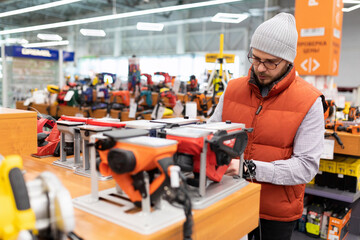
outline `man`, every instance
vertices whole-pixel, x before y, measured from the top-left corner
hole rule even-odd
[[[255,129],[249,135],[248,144],[244,154],[244,160],[252,160],[256,167],[254,179],[261,184],[260,211],[260,222],[259,227],[249,234],[249,240],[254,235],[256,240],[277,239],[281,240],[290,239],[296,222],[302,216],[305,185],[317,174],[320,156],[322,152],[324,135],[323,98],[322,93],[296,75],[293,63],[296,55],[297,41],[298,37],[294,18],[291,14],[281,13],[259,25],[255,31],[251,41],[248,59],[252,64],[247,77],[231,80],[222,96],[210,122],[231,120],[232,122],[245,123],[246,127]],[[239,160],[233,160],[227,174],[235,174],[239,164]]]

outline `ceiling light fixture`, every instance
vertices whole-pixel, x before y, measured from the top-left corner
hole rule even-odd
[[[246,14],[242,14],[224,13],[218,13],[210,20],[213,22],[217,22],[234,23],[239,23],[244,20],[250,15]]]
[[[343,8],[342,11],[345,12],[349,12],[357,9],[360,8],[360,0],[343,0],[343,3],[346,4],[357,4],[355,5],[347,8]]]
[[[1,40],[0,43],[3,44],[1,43],[10,44],[18,44],[22,45],[23,44],[27,44],[28,42],[28,40],[21,38],[6,38],[8,39]]]
[[[39,34],[41,33],[37,34],[37,37],[42,40],[53,41],[61,41],[62,39],[62,37],[60,35],[56,34]]]
[[[76,2],[81,1],[83,0],[61,0],[59,1],[53,2],[45,4],[33,6],[32,7],[24,8],[6,12],[0,13],[0,18],[9,16],[21,14],[29,12],[36,11],[49,8],[55,7],[59,6]]]
[[[26,48],[44,47],[55,46],[68,45],[69,43],[68,39],[63,41],[57,41],[43,42],[35,43],[23,44],[22,46]]]
[[[28,27],[13,29],[6,30],[0,31],[0,35],[1,35],[26,32],[63,27],[75,25],[91,23],[112,20],[126,18],[130,17],[141,16],[158,13],[176,11],[189,9],[194,8],[216,5],[229,3],[243,1],[241,0],[214,0],[208,1],[203,2],[186,4],[173,6],[143,10],[131,12],[122,13],[90,18],[74,20],[62,22],[47,24]]]
[[[152,31],[162,31],[164,27],[164,24],[158,23],[139,22],[138,22],[136,26],[137,30]]]
[[[100,29],[80,29],[80,33],[85,36],[103,37],[107,36],[106,35],[105,31]]]
[[[357,9],[360,8],[360,4],[356,4],[358,5],[355,5],[351,7],[347,8],[343,8],[342,11],[345,12],[349,12]]]

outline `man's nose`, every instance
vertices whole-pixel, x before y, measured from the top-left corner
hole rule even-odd
[[[264,64],[264,63],[261,62],[258,67],[258,71],[261,72],[265,72],[267,69]]]

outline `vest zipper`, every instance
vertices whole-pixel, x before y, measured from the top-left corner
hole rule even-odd
[[[256,112],[256,115],[258,115],[262,109],[262,105],[261,104],[263,103],[261,103],[258,108]]]
[[[254,117],[251,125],[253,129],[253,131],[251,135],[250,134],[249,142],[251,142],[251,145],[249,147],[250,151],[249,152],[250,157],[251,155],[251,150],[253,142],[252,142],[254,134],[254,133],[256,130],[256,126],[255,126],[256,124],[257,116],[261,111],[263,107],[262,108],[263,100],[261,100]]]

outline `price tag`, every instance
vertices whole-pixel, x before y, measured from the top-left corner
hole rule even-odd
[[[142,105],[144,103],[144,99],[145,98],[141,97],[138,103],[140,105]]]
[[[331,139],[325,139],[324,142],[324,147],[323,152],[321,156],[322,159],[334,159],[334,145],[335,141]]]
[[[51,105],[55,103],[57,99],[58,94],[51,94],[50,97],[50,103]]]
[[[74,91],[68,91],[65,96],[64,99],[64,101],[68,102],[69,101],[70,101],[74,94]]]
[[[185,116],[189,117],[190,118],[196,118],[197,116],[197,104],[194,102],[187,102],[185,106]]]
[[[129,113],[128,117],[130,118],[134,118],[136,117],[137,105],[135,102],[134,98],[131,98],[130,100]]]
[[[85,116],[81,113],[77,113],[76,112],[75,117],[83,117]]]
[[[32,101],[32,98],[28,98],[24,101],[23,105],[25,106],[29,106]]]
[[[118,80],[117,78],[114,84],[114,88],[115,90],[119,90],[121,86],[121,81],[118,77]]]
[[[180,87],[180,82],[181,84],[180,80],[176,80],[175,79],[174,84],[173,88],[172,88],[176,95],[177,94],[178,94]]]
[[[154,109],[151,116],[152,119],[161,119],[165,111],[165,107],[164,107],[159,104],[157,104],[154,108]]]
[[[183,111],[184,107],[180,100],[177,100],[175,106],[173,107],[174,115],[178,117],[181,116],[181,115]]]

